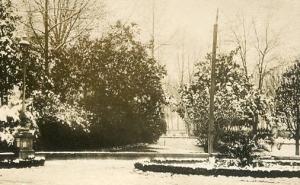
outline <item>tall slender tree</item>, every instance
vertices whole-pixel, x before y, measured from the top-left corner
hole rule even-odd
[[[269,65],[268,67],[270,61],[275,60],[272,57],[271,53],[278,45],[279,40],[278,39],[275,35],[271,35],[271,31],[270,24],[271,23],[267,22],[264,30],[260,34],[256,26],[256,24],[253,20],[253,25],[256,41],[255,48],[257,52],[257,58],[258,56],[257,63],[258,83],[258,88],[261,92],[263,89],[263,84],[265,76],[268,70]]]

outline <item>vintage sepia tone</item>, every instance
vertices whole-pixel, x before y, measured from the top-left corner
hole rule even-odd
[[[104,0],[0,0],[0,185],[79,185],[84,184],[167,185],[199,184],[212,185],[225,184],[258,185],[273,184],[294,185],[300,183],[300,59],[300,1],[295,0]]]

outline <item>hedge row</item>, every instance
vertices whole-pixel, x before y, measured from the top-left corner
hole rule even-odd
[[[43,166],[45,162],[45,159],[34,159],[30,160],[8,160],[0,161],[0,169],[3,168],[23,168],[32,167]]]
[[[286,160],[278,160],[274,161],[262,161],[267,163],[270,164],[274,164],[284,166],[300,166],[300,161],[296,161],[288,160],[284,161]]]
[[[290,178],[295,177],[299,177],[300,179],[300,170],[296,171],[288,171],[272,170],[268,171],[264,170],[256,170],[256,171],[244,169],[218,169],[214,168],[210,169],[204,168],[199,167],[199,168],[184,167],[180,166],[174,166],[159,164],[145,164],[138,162],[134,164],[135,168],[144,171],[160,172],[167,173],[179,174],[190,175],[194,175],[215,176],[232,176],[245,177],[247,176],[261,178],[269,178],[286,177]]]
[[[165,164],[178,163],[176,164],[180,163],[184,163],[187,164],[187,163],[191,164],[196,163],[207,161],[207,159],[205,158],[203,159],[180,159],[182,160],[174,159],[151,159],[150,162],[160,164]]]

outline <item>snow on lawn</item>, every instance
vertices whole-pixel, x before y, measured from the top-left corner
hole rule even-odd
[[[159,153],[179,153],[183,154],[200,153],[204,153],[203,147],[196,146],[198,142],[196,138],[192,138],[176,137],[172,138],[168,137],[162,137],[156,142],[158,143],[149,145],[150,149],[155,151]],[[271,152],[265,152],[263,153],[267,155],[278,156],[291,156],[295,157],[295,141],[290,139],[277,138]]]
[[[161,137],[157,142],[156,144],[149,145],[149,147],[156,151],[160,153],[199,153],[205,152],[202,150],[204,149],[197,146],[197,139],[191,138],[179,138],[181,137],[175,138],[177,137],[171,138],[165,137]]]
[[[281,145],[280,149],[276,148],[278,147],[273,147],[272,151],[270,153],[271,155],[278,156],[295,156],[295,144],[285,144]]]
[[[300,179],[298,178],[282,178],[270,179],[266,178],[236,177],[225,177],[221,176],[217,177],[209,177],[193,175],[190,176],[186,175],[173,175],[169,173],[163,173],[143,172],[134,169],[134,160],[55,160],[46,162],[44,167],[27,168],[23,169],[0,169],[0,185],[78,185],[144,185],[190,185],[197,185],[201,184],[208,185],[219,185],[217,184],[228,185],[238,184],[247,185],[265,185],[270,183],[288,185],[294,185],[299,183]]]

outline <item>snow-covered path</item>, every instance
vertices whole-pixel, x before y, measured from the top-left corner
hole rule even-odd
[[[235,184],[250,185],[278,184],[283,185],[294,185],[299,184],[300,180],[299,178],[291,178],[293,179],[284,178],[268,179],[244,177],[245,178],[231,177],[208,177],[192,175],[191,176],[185,175],[174,175],[167,173],[148,173],[135,170],[133,166],[135,160],[122,160],[103,159],[99,160],[60,160],[46,161],[45,166],[43,167],[20,169],[0,169],[0,185],[197,185],[201,184],[206,185],[231,185]]]
[[[156,144],[149,145],[150,148],[154,148],[152,150],[156,151],[159,153],[180,153],[184,154],[197,153],[202,153],[204,152],[203,148],[198,147],[197,144],[198,143],[197,139],[193,138],[189,138],[179,137],[170,138],[166,137],[161,137],[157,142]]]

